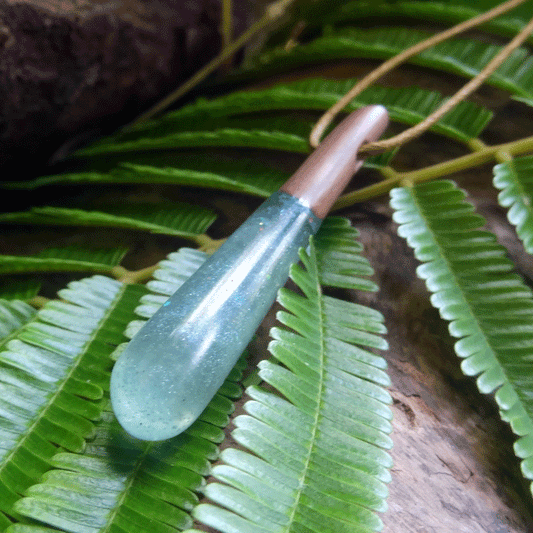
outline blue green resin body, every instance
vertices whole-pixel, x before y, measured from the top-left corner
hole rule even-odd
[[[116,363],[111,380],[111,398],[114,411],[121,425],[133,436],[145,440],[160,440],[172,437],[187,429],[200,415],[232,369],[274,301],[278,290],[286,282],[291,264],[297,260],[299,247],[307,247],[309,236],[318,230],[321,220],[300,200],[284,192],[277,192],[270,197],[169,299],[154,315],[131,341]]]

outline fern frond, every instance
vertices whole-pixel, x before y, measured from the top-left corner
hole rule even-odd
[[[125,135],[126,139],[134,136],[145,135],[150,132],[159,136],[180,129],[186,129],[193,123],[210,125],[214,119],[238,115],[241,120],[244,114],[272,111],[302,109],[323,111],[332,106],[355,85],[357,79],[349,79],[340,81],[320,78],[311,78],[300,81],[275,85],[269,89],[237,92],[211,100],[201,99],[194,103],[167,114],[157,121],[140,125],[133,131]],[[413,125],[421,121],[434,111],[445,100],[439,93],[425,90],[416,87],[394,88],[375,86],[366,90],[349,104],[344,111],[352,111],[366,105],[381,104],[388,108],[391,120]],[[492,111],[468,102],[463,102],[432,127],[432,131],[463,141],[478,137],[493,116]]]
[[[305,295],[282,289],[277,297],[286,310],[276,316],[289,329],[273,328],[270,333],[274,339],[269,348],[275,359],[260,363],[260,375],[277,393],[255,385],[247,389],[250,400],[243,406],[247,414],[236,417],[233,438],[250,452],[229,448],[221,453],[222,464],[214,467],[213,474],[221,483],[210,483],[204,491],[206,496],[218,505],[200,504],[192,513],[199,521],[222,532],[247,532],[330,531],[339,532],[380,530],[381,522],[374,512],[384,510],[391,460],[386,450],[393,445],[387,434],[391,431],[390,395],[382,388],[389,384],[384,359],[372,353],[367,348],[386,349],[387,344],[380,335],[385,332],[382,314],[363,306],[323,295],[321,280],[332,286],[345,286],[335,282],[339,261],[343,261],[345,275],[353,278],[352,286],[367,285],[361,278],[369,273],[368,263],[359,256],[360,247],[353,244],[355,232],[344,219],[328,219],[307,252],[301,251],[302,266],[293,265],[291,277]]]
[[[478,16],[494,5],[483,5],[479,2],[474,5],[467,0],[463,2],[445,2],[409,1],[387,2],[369,2],[363,3],[359,1],[346,2],[321,21],[327,24],[345,24],[365,18],[378,16],[399,17],[407,17],[413,19],[419,19],[425,22],[429,21],[456,24]],[[495,34],[509,36],[514,36],[522,30],[528,20],[523,17],[518,17],[514,10],[512,15],[502,15],[480,26],[479,29]],[[533,42],[533,36],[528,39]]]
[[[394,220],[400,224],[398,232],[414,250],[416,257],[424,263],[416,270],[432,293],[431,302],[440,312],[443,319],[450,321],[449,328],[451,335],[460,339],[455,345],[456,354],[462,359],[461,368],[466,375],[478,376],[476,382],[481,393],[494,393],[502,418],[510,423],[514,432],[521,437],[515,444],[515,452],[522,460],[522,471],[527,479],[533,480],[533,372],[531,364],[533,349],[533,294],[518,275],[511,273],[513,264],[506,256],[506,250],[498,244],[494,235],[478,229],[485,224],[484,218],[474,213],[474,207],[465,200],[465,194],[450,181],[438,181],[410,188],[401,188],[391,191],[391,205],[395,211]]]
[[[6,213],[0,215],[0,223],[64,225],[111,227],[134,229],[169,235],[185,237],[193,237],[204,233],[217,217],[211,210],[197,206],[180,203],[174,203],[170,205],[138,204],[108,206],[104,211],[88,211],[80,209],[74,209],[54,207],[37,207],[25,212]]]
[[[209,460],[215,460],[218,454],[216,443],[220,430],[213,422],[226,421],[233,403],[220,397],[204,415],[204,420],[197,422],[191,430],[173,439],[157,444],[142,443],[126,436],[109,409],[104,412],[103,420],[99,423],[96,438],[89,443],[84,454],[58,453],[51,460],[52,470],[46,473],[42,482],[29,488],[25,497],[14,506],[17,512],[45,523],[55,530],[77,533],[84,531],[99,532],[120,529],[134,533],[179,531],[191,525],[189,513],[198,501],[196,494],[205,484],[204,478],[210,471]],[[7,530],[15,532],[35,532],[34,527],[19,524]]]
[[[3,529],[10,523],[9,516],[13,516],[12,506],[22,493],[49,468],[52,456],[60,449],[82,451],[86,438],[94,434],[93,421],[99,418],[101,411],[100,401],[109,378],[110,354],[113,348],[112,342],[120,341],[120,332],[131,317],[132,301],[137,301],[145,288],[132,285],[127,286],[103,276],[96,276],[81,281],[73,282],[65,289],[59,292],[64,301],[50,301],[10,339],[0,352],[0,525]]]
[[[269,51],[258,57],[248,69],[250,73],[283,70],[300,66],[334,60],[364,57],[382,59],[391,57],[428,37],[427,33],[416,31],[411,28],[384,28],[365,30],[346,28],[317,39],[308,44],[300,45],[289,51],[279,48]],[[408,60],[411,63],[468,77],[474,77],[500,51],[501,47],[479,41],[469,40],[453,39],[426,50]],[[533,59],[524,47],[515,50],[486,82],[505,90],[525,102],[533,102]]]
[[[281,131],[275,129],[271,130],[226,128],[213,131],[200,131],[171,133],[158,137],[141,137],[132,141],[107,140],[76,152],[76,155],[82,157],[109,154],[118,154],[167,149],[220,147],[265,149],[307,154],[311,151],[308,141],[308,136],[312,128],[312,124],[308,123],[303,131],[296,133]],[[393,153],[389,152],[378,156],[369,157],[365,162],[365,166],[378,168],[386,165],[392,157]],[[288,128],[302,130],[302,128],[293,128],[298,122],[287,120],[282,121]],[[238,122],[244,122],[243,118]]]
[[[174,152],[168,153],[162,152],[148,153],[130,154],[128,161],[115,163],[111,168],[99,171],[60,174],[42,177],[25,182],[12,182],[3,185],[11,188],[32,189],[48,185],[67,183],[76,184],[84,183],[147,184],[159,183],[166,184],[177,184],[198,187],[207,187],[247,193],[267,197],[280,187],[289,176],[286,172],[279,171],[257,160],[242,156],[237,159],[231,159],[206,153],[197,154],[188,152],[184,154]]]
[[[107,403],[101,422],[97,423],[95,437],[89,441],[83,453],[58,453],[50,461],[52,468],[44,476],[42,482],[29,488],[25,497],[16,503],[15,508],[18,513],[46,524],[51,528],[46,531],[92,532],[125,531],[129,533],[167,533],[181,530],[192,525],[189,513],[199,500],[196,494],[205,484],[204,478],[210,471],[209,462],[218,458],[217,444],[225,437],[221,428],[228,424],[233,407],[232,399],[239,397],[242,391],[237,383],[240,379],[245,362],[241,359],[213,400],[195,423],[184,433],[175,438],[159,443],[147,443],[128,437],[118,424]],[[156,279],[148,284],[152,291],[142,297],[136,311],[137,317],[149,318],[166,300],[205,260],[207,254],[187,248],[171,255],[161,263],[155,275]],[[12,533],[38,533],[42,529],[32,524],[16,524],[7,530]],[[131,337],[145,321],[136,319],[127,329],[127,336]]]
[[[0,299],[0,350],[5,344],[7,339],[11,336],[13,332],[19,329],[34,316],[35,312],[36,312],[34,308],[22,301],[15,300],[11,301]]]
[[[515,159],[509,162],[499,164],[494,167],[494,186],[502,191],[498,194],[498,201],[500,205],[509,209],[507,215],[509,222],[515,226],[518,235],[528,253],[533,253],[533,211],[532,207],[533,199],[533,156],[528,156]]]
[[[52,248],[46,249],[34,256],[18,256],[0,255],[0,274],[6,274],[44,271],[51,272],[86,272],[109,273],[119,264],[128,250],[124,248],[118,248],[101,250],[91,249],[84,249],[76,247],[67,247],[63,248]]]
[[[41,286],[40,282],[38,280],[31,278],[21,278],[17,276],[4,276],[0,281],[0,298],[8,300],[20,300],[25,301],[29,300],[38,294]]]
[[[233,129],[228,128],[212,131],[200,131],[171,133],[161,137],[146,137],[131,141],[118,142],[104,141],[80,150],[75,154],[79,157],[152,150],[186,148],[225,147],[258,148],[273,150],[280,150],[305,154],[310,151],[307,141],[303,136],[277,131]]]

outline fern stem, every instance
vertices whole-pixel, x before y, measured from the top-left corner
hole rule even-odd
[[[221,24],[220,31],[222,42],[222,50],[230,46],[233,37],[232,10],[233,4],[232,0],[223,0],[221,8]],[[229,56],[221,66],[225,71],[229,71],[231,69],[233,56]]]
[[[37,295],[27,301],[27,303],[37,309],[41,309],[44,305],[50,301],[50,299],[43,296]]]
[[[158,265],[154,265],[138,270],[134,271],[130,271],[123,267],[119,265],[112,269],[111,274],[118,280],[124,283],[129,284],[140,283],[149,279],[150,279],[153,273],[158,267]]]
[[[214,253],[227,239],[226,238],[218,239],[213,239],[205,234],[201,234],[203,235],[198,235],[194,237],[195,242],[199,245],[199,250],[210,254]]]
[[[374,198],[387,193],[394,187],[403,182],[412,184],[428,181],[446,176],[493,161],[498,161],[502,154],[507,154],[511,157],[533,151],[533,135],[522,139],[498,145],[484,147],[472,153],[441,163],[423,168],[419,170],[407,172],[398,172],[390,168],[381,172],[387,177],[380,182],[346,194],[340,197],[334,205],[333,209],[341,209],[362,201]]]
[[[219,55],[218,55],[183,84],[170,94],[144,113],[140,115],[137,119],[125,128],[126,130],[150,119],[174,103],[202,81],[210,74],[231,57],[258,32],[282,16],[285,12],[287,8],[294,0],[278,0],[268,6],[263,17],[253,24],[249,29],[244,32],[235,40],[227,46],[223,48]]]
[[[467,30],[482,24],[522,4],[526,0],[509,0],[489,11],[437,34],[407,49],[393,57],[371,72],[361,80],[345,95],[321,117],[314,127],[310,135],[310,144],[314,147],[318,146],[321,137],[328,126],[337,114],[358,95],[388,72],[397,67],[411,57],[439,43],[449,39]],[[523,28],[519,35],[526,32],[524,40],[529,36],[531,29]],[[397,139],[398,135],[392,138]]]

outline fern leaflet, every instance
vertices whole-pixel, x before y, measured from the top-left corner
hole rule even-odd
[[[448,2],[405,1],[391,2],[367,3],[363,4],[358,1],[345,3],[328,16],[322,23],[337,24],[343,24],[363,18],[375,16],[387,16],[413,18],[428,21],[442,22],[455,24],[468,20],[481,14],[494,5],[479,2],[474,5],[468,2],[460,2],[456,3]],[[484,24],[480,28],[492,33],[513,36],[521,31],[525,25],[524,19],[516,17],[516,11],[511,15],[503,15]]]
[[[134,130],[119,137],[124,140],[144,135],[161,135],[189,128],[192,124],[210,126],[214,117],[218,119],[238,115],[241,120],[245,114],[254,114],[266,111],[292,110],[297,109],[326,110],[334,104],[356,84],[356,78],[338,81],[320,78],[310,78],[300,81],[275,85],[271,88],[261,90],[237,92],[211,100],[200,99],[195,103],[164,115],[160,120],[140,125]],[[375,86],[366,90],[346,107],[346,112],[371,104],[381,104],[388,108],[391,120],[413,125],[424,119],[442,103],[443,97],[439,93],[423,90],[417,87],[394,88]],[[476,137],[481,133],[492,117],[492,113],[486,109],[468,102],[462,102],[433,127],[433,131],[464,142]]]
[[[369,274],[368,264],[359,255],[360,248],[353,240],[355,232],[343,219],[328,219],[307,252],[301,251],[302,267],[294,265],[290,276],[303,292],[304,296],[282,288],[278,298],[286,310],[276,316],[288,329],[275,328],[270,332],[274,339],[270,346],[274,360],[260,362],[260,377],[284,397],[262,388],[253,386],[246,390],[250,398],[243,409],[249,414],[236,417],[233,438],[252,453],[232,448],[224,450],[221,456],[223,464],[214,467],[213,474],[221,483],[208,484],[205,495],[218,505],[200,504],[192,513],[199,521],[222,532],[246,532],[333,531],[338,532],[379,530],[381,522],[374,512],[385,510],[386,484],[389,480],[390,457],[385,450],[393,445],[387,434],[391,431],[390,395],[381,387],[389,385],[384,359],[370,352],[368,348],[386,349],[387,343],[380,337],[385,330],[381,314],[366,307],[324,295],[320,284],[321,280],[331,286],[345,286],[334,281],[340,261],[345,261],[344,276],[352,278],[352,285],[375,289],[364,277]]]
[[[509,208],[507,216],[510,223],[516,226],[516,230],[519,237],[522,241],[527,252],[533,254],[533,211],[531,206],[533,201],[533,156],[526,156],[528,157],[517,158],[509,162],[502,163],[494,167],[494,178],[493,182],[496,187],[501,190],[498,196],[498,200],[501,206]]]
[[[264,75],[268,66],[269,71],[283,70],[292,67],[339,59],[367,57],[383,59],[391,57],[428,37],[428,34],[405,28],[383,28],[368,30],[346,28],[317,39],[308,44],[299,46],[290,51],[280,48],[269,51],[258,57],[248,69],[249,74],[257,71]],[[424,51],[408,60],[414,64],[446,71],[468,77],[474,77],[499,51],[502,47],[473,40],[454,39],[444,42]],[[525,48],[516,49],[486,82],[507,91],[527,104],[533,102],[532,82],[533,78],[533,60]]]
[[[106,396],[102,420],[97,423],[94,437],[88,441],[83,453],[58,453],[50,459],[51,469],[45,474],[41,483],[31,486],[24,497],[15,504],[16,512],[49,525],[46,531],[70,531],[74,533],[93,533],[124,530],[130,533],[168,533],[181,530],[191,525],[189,513],[198,501],[196,494],[205,484],[204,478],[210,471],[209,461],[218,458],[217,444],[225,437],[220,428],[228,424],[233,407],[232,399],[240,396],[241,390],[237,382],[241,377],[245,361],[241,360],[199,419],[184,433],[175,438],[159,443],[145,443],[129,437],[117,423]],[[131,322],[126,330],[127,337],[133,336],[145,320],[156,311],[187,277],[197,269],[205,259],[206,254],[191,249],[182,249],[161,263],[154,280],[148,284],[152,291],[142,297],[136,312],[139,318]],[[39,533],[41,528],[31,524],[18,523],[7,529],[11,533]]]
[[[21,301],[16,300],[12,301],[0,300],[0,347],[4,346],[9,338],[14,334],[26,323],[35,315],[35,309],[29,305]]]
[[[41,177],[27,182],[13,182],[3,185],[14,188],[32,189],[47,185],[66,183],[107,183],[124,184],[147,183],[181,184],[198,187],[208,187],[247,193],[267,197],[280,187],[288,177],[287,173],[275,169],[257,160],[241,156],[237,159],[230,159],[219,154],[215,156],[205,153],[200,154],[188,152],[184,154],[173,152],[167,153],[163,152],[141,153],[129,154],[127,162],[113,162],[111,168],[97,171],[61,174]]]
[[[118,227],[148,231],[155,233],[185,237],[192,237],[204,233],[215,220],[217,216],[211,211],[202,207],[185,204],[175,203],[171,205],[136,204],[123,206],[109,206],[103,211],[89,211],[77,209],[54,207],[38,207],[26,212],[7,213],[0,215],[0,223],[12,223],[89,226],[112,227]]]
[[[67,247],[63,248],[49,248],[33,256],[18,256],[0,255],[0,274],[7,274],[45,271],[50,272],[86,272],[109,273],[119,264],[127,252],[127,248],[119,248],[102,250],[90,249],[84,249],[76,247]]]
[[[431,302],[440,312],[442,318],[450,321],[449,328],[451,335],[460,339],[455,345],[456,354],[462,358],[461,368],[466,375],[477,375],[477,386],[482,393],[494,393],[503,420],[510,422],[512,429],[520,438],[515,444],[515,452],[522,460],[522,471],[526,478],[533,480],[533,375],[530,362],[533,345],[533,293],[518,276],[510,272],[513,265],[505,256],[507,251],[498,244],[494,235],[478,229],[486,222],[465,199],[465,194],[450,181],[438,181],[411,188],[402,188],[391,190],[391,205],[395,211],[394,220],[400,224],[398,232],[414,250],[417,258],[424,263],[416,270],[432,293]]]

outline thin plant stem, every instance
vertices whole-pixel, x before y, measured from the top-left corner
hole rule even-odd
[[[226,48],[230,45],[233,38],[233,25],[232,12],[233,4],[232,0],[222,0],[221,30],[220,30],[222,42],[222,49]],[[221,66],[225,71],[229,71],[232,65],[233,56],[229,56]]]
[[[111,274],[118,280],[122,282],[127,284],[140,283],[149,280],[152,276],[153,272],[157,269],[157,265],[153,265],[139,270],[134,271],[130,271],[121,266],[117,266],[113,268]]]
[[[37,295],[32,298],[28,300],[27,299],[27,303],[37,309],[41,309],[47,303],[52,300],[48,298],[40,295]]]
[[[336,115],[358,95],[375,82],[385,74],[404,62],[411,57],[418,54],[424,50],[433,46],[469,29],[482,24],[512,9],[525,2],[527,0],[509,0],[489,11],[437,34],[403,51],[385,62],[362,79],[345,95],[321,117],[314,127],[310,135],[310,143],[312,147],[317,147],[324,132]]]
[[[183,84],[170,94],[144,113],[139,116],[136,120],[126,127],[126,129],[131,128],[150,119],[174,103],[202,81],[234,54],[255,35],[260,31],[281,17],[285,12],[287,8],[294,0],[278,0],[268,6],[265,13],[261,19],[257,21],[234,41],[226,47],[212,60]]]
[[[503,157],[510,157],[526,153],[533,152],[533,135],[516,141],[492,146],[485,146],[470,154],[418,170],[406,172],[397,172],[387,166],[382,172],[387,178],[374,184],[341,196],[334,205],[333,209],[341,209],[355,204],[387,193],[394,187],[403,182],[413,183],[419,183],[446,176],[493,161],[499,161]]]
[[[117,280],[127,284],[141,283],[150,279],[155,271],[158,267],[158,264],[134,271],[131,271],[119,265],[112,268],[111,273]],[[213,239],[206,234],[195,236],[194,240],[199,246],[199,250],[203,251],[209,254],[213,253],[224,243],[226,239]]]
[[[203,235],[198,235],[195,239],[195,241],[198,245],[200,250],[209,254],[214,253],[226,240],[225,238],[219,239],[213,239],[206,234],[201,234]]]

